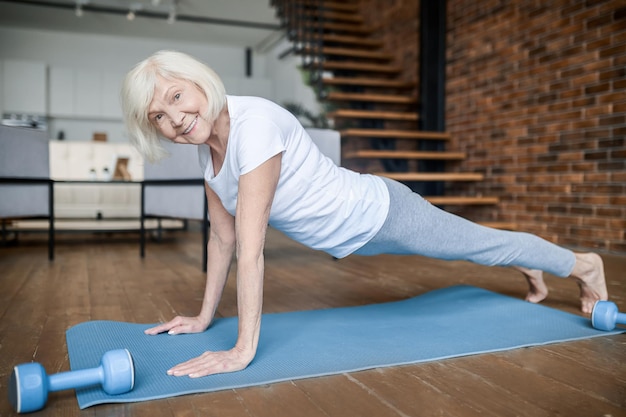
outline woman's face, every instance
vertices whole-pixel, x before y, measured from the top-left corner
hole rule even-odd
[[[186,80],[174,79],[169,79],[158,77],[153,98],[148,109],[148,118],[162,136],[176,143],[191,144],[201,144],[207,142],[211,134],[214,123],[203,118],[208,108],[208,102],[204,93],[194,84]]]

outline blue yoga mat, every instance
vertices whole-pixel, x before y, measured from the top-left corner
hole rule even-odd
[[[134,391],[111,397],[98,388],[76,390],[80,409],[98,404],[142,401],[193,393],[206,392],[397,365],[431,361],[448,358],[622,333],[625,329],[608,332],[594,330],[589,319],[470,286],[456,286],[435,291],[402,301],[363,306],[264,315],[257,354],[253,362],[243,371],[195,379],[165,375],[166,371],[176,364],[199,355],[207,350],[224,350],[233,347],[237,337],[237,318],[217,319],[208,331],[200,334],[147,336],[142,332],[153,325],[103,321],[86,322],[70,328],[66,333],[71,370],[98,366],[102,354],[109,349],[128,348],[135,360],[136,382]]]

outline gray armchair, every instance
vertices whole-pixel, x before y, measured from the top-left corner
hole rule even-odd
[[[171,155],[154,164],[146,162],[144,166],[144,179],[141,186],[140,256],[145,257],[145,219],[150,218],[161,219],[165,218],[186,220],[191,219],[202,221],[203,235],[203,270],[206,270],[208,231],[208,223],[207,206],[203,175],[198,162],[197,148],[193,146],[176,144],[163,140],[163,145]]]
[[[49,144],[45,132],[29,129],[0,126],[0,221],[2,225],[2,238],[6,243],[7,227],[13,220],[28,219],[48,219],[48,256],[51,261],[54,257],[54,190],[52,181],[49,174]]]
[[[341,141],[340,134],[338,131],[327,129],[307,128],[306,130],[312,140],[324,155],[330,158],[336,165],[341,166]]]

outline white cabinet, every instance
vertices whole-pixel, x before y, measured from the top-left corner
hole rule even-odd
[[[87,70],[75,70],[74,75],[74,114],[77,116],[87,117],[92,116],[101,116],[101,90],[102,86],[101,79],[101,73]]]
[[[1,62],[2,66],[1,71],[2,84],[0,90],[2,97],[2,111],[6,113],[27,114],[66,118],[85,118],[122,120],[122,114],[119,93],[124,74],[110,71],[103,71],[88,69],[67,68],[55,66],[48,68],[45,63],[34,61],[6,60]]]
[[[32,61],[10,60],[5,60],[3,63],[2,79],[3,77],[3,110],[7,113],[12,113],[42,115],[46,115],[46,64],[42,62]]]
[[[106,72],[102,74],[101,108],[103,117],[120,119],[123,117],[122,112],[120,95],[122,82],[125,74],[112,72]]]
[[[74,77],[73,70],[64,68],[51,67],[49,73],[49,112],[51,116],[72,117],[74,110],[74,102],[73,91]]]
[[[122,118],[121,106],[119,100],[119,91],[123,77],[121,73],[97,71],[98,70],[51,67],[49,75],[50,84],[49,111],[50,116],[55,117],[73,118],[118,119]]]

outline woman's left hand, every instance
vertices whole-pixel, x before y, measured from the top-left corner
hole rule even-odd
[[[255,356],[260,332],[263,292],[264,263],[263,252],[266,228],[269,221],[270,210],[280,175],[282,153],[277,154],[250,172],[240,176],[234,227],[237,244],[237,301],[239,317],[237,341],[233,349],[226,351],[208,351],[195,358],[172,367],[167,373],[174,376],[187,376],[194,378],[215,374],[239,371],[245,369]],[[225,209],[214,206],[210,204],[210,213],[219,213]],[[211,197],[213,192],[208,188],[207,196]],[[209,198],[209,204],[214,199]]]
[[[233,372],[239,371],[245,369],[254,357],[254,353],[246,353],[235,347],[227,351],[207,351],[201,355],[188,361],[178,364],[167,371],[167,375],[178,376],[188,376],[192,378],[196,378],[215,374]]]

